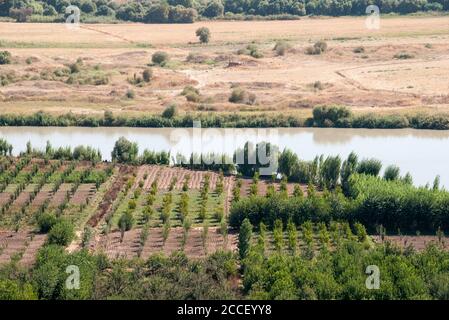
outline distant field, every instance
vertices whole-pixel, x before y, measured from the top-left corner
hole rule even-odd
[[[24,24],[0,23],[0,45],[12,53],[13,64],[0,66],[0,77],[5,80],[0,88],[1,113],[31,113],[41,110],[56,113],[102,114],[107,109],[121,114],[160,113],[169,104],[176,103],[182,113],[201,112],[226,112],[281,113],[301,117],[310,116],[313,107],[319,105],[343,105],[352,108],[355,112],[402,113],[415,113],[423,110],[433,113],[446,113],[449,106],[449,19],[445,17],[389,17],[381,19],[381,30],[367,30],[363,17],[343,17],[339,18],[306,18],[296,21],[204,22],[182,25],[150,25],[146,24],[82,25],[79,30],[68,30],[63,24]],[[165,67],[153,66],[153,78],[149,83],[133,84],[132,79],[139,76],[150,65],[152,53],[163,50],[169,54],[170,60]],[[212,38],[208,45],[200,45],[194,32],[201,25],[211,29]],[[328,48],[322,55],[309,55],[304,52],[319,39],[326,41]],[[236,87],[255,98],[251,101],[229,102],[230,95]],[[74,82],[69,80],[68,67],[79,59],[84,65]],[[289,45],[284,55],[278,55],[273,49],[277,40],[286,40]],[[200,93],[188,101],[181,93],[186,86],[194,86]],[[257,49],[257,57],[251,56],[246,48],[250,44]],[[134,92],[133,98],[126,97],[129,90]]]

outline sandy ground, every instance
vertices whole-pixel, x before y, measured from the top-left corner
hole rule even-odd
[[[383,112],[426,109],[440,112],[449,110],[449,19],[445,17],[397,17],[381,19],[381,30],[367,30],[363,18],[304,19],[297,21],[219,22],[204,22],[186,25],[146,25],[142,24],[84,25],[78,30],[69,30],[62,24],[22,24],[0,23],[0,41],[13,55],[13,64],[0,66],[0,75],[13,74],[15,80],[0,88],[1,113],[29,113],[43,110],[51,112],[102,113],[107,109],[119,113],[160,112],[173,101],[185,112],[204,110],[219,112],[280,112],[307,116],[315,105],[345,105],[357,111],[374,111]],[[43,73],[51,74],[75,62],[79,57],[90,72],[96,67],[110,79],[106,85],[76,85],[66,83],[67,78],[49,79]],[[160,50],[168,52],[172,60],[165,68],[153,67],[153,79],[148,85],[136,86],[127,81],[147,68],[153,53]],[[256,95],[256,104],[250,105],[229,102],[228,98],[235,87],[240,87]],[[212,39],[208,45],[199,45],[193,33],[200,26],[210,27]],[[325,40],[329,48],[323,55],[305,55],[306,48],[319,40]],[[246,55],[237,55],[237,51],[254,41],[264,58],[256,59]],[[195,86],[200,92],[200,101],[188,102],[180,93],[186,85]],[[290,47],[285,56],[277,56],[272,49],[277,39],[287,39]],[[136,93],[135,99],[128,99],[124,96],[129,89]],[[198,57],[199,61],[187,61],[191,52]],[[408,53],[408,59],[396,58],[400,53]],[[355,53],[361,46],[364,52]]]

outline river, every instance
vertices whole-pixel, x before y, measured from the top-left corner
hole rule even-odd
[[[400,166],[402,175],[410,171],[417,186],[432,182],[436,175],[440,175],[442,185],[449,186],[449,131],[442,131],[403,129],[399,130],[391,129],[282,128],[276,129],[201,129],[143,128],[113,128],[51,127],[0,127],[0,136],[14,145],[13,152],[16,156],[19,152],[26,150],[26,145],[29,140],[34,148],[44,149],[48,140],[54,147],[67,146],[87,145],[100,149],[105,160],[110,160],[115,141],[122,136],[138,143],[140,152],[146,149],[157,151],[171,150],[173,155],[178,152],[188,156],[193,149],[196,153],[223,152],[230,154],[237,148],[243,146],[245,141],[259,142],[269,141],[279,146],[281,150],[288,148],[296,152],[301,159],[311,160],[317,155],[339,155],[344,159],[352,151],[356,152],[360,158],[376,158],[382,161],[385,166],[395,164]]]

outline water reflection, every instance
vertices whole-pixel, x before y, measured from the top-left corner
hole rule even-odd
[[[207,138],[200,143],[194,129],[146,128],[77,128],[69,127],[65,128],[43,127],[0,127],[0,137],[7,139],[14,147],[15,155],[26,149],[26,144],[29,140],[34,147],[44,149],[47,139],[54,147],[65,146],[89,145],[100,149],[104,158],[110,161],[110,156],[114,143],[120,136],[124,136],[130,140],[138,142],[141,151],[146,148],[152,150],[170,150],[189,155],[192,150],[206,152],[224,152],[230,154],[237,148],[242,147],[245,141],[249,140],[254,142],[269,141],[278,145],[282,149],[287,148],[291,149],[304,159],[311,160],[318,154],[333,155],[340,155],[343,159],[353,150],[362,158],[373,157],[381,159],[385,166],[392,164],[399,165],[403,173],[408,172],[412,173],[415,183],[422,185],[433,180],[436,175],[440,175],[443,184],[449,187],[449,131],[438,131],[405,129],[401,130],[381,129],[342,129],[294,128],[235,130],[225,129],[201,130],[200,134]]]

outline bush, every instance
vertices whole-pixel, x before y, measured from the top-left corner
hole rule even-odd
[[[143,71],[142,76],[144,81],[148,83],[150,82],[153,76],[153,74],[152,69],[148,68],[147,68]]]
[[[130,141],[123,137],[120,137],[115,143],[112,153],[112,160],[121,163],[131,163],[136,161],[137,159],[138,151],[138,147],[137,143],[130,142]]]
[[[129,89],[128,91],[127,89],[126,95],[125,93],[126,98],[130,99],[134,99],[135,97],[135,91],[131,89]]]
[[[249,220],[248,219],[244,219],[241,225],[239,235],[239,244],[238,242],[239,254],[240,258],[243,259],[248,255],[250,249],[252,234],[252,226]]]
[[[334,126],[339,127],[343,127],[344,120],[352,117],[352,113],[349,109],[345,107],[331,106],[332,107],[324,106],[318,106],[313,109],[313,121],[315,126],[322,127],[330,127]]]
[[[272,49],[276,52],[277,56],[284,56],[288,49],[290,49],[290,45],[285,41],[278,41],[275,45],[274,49]]]
[[[92,14],[96,12],[97,11],[97,7],[95,3],[89,0],[84,0],[81,5],[81,8],[82,12],[89,14]]]
[[[389,165],[385,170],[384,175],[384,179],[387,180],[391,181],[394,180],[398,180],[400,177],[400,168],[394,165]]]
[[[404,60],[409,59],[413,59],[414,57],[414,55],[406,52],[402,52],[395,54],[394,57],[396,59]]]
[[[210,35],[211,37],[210,31],[209,29],[205,27],[201,27],[196,30],[196,36],[199,37],[200,42],[203,43],[208,43],[210,40]]]
[[[382,167],[382,163],[379,160],[375,159],[365,159],[361,161],[360,162],[357,167],[357,173],[362,174],[370,175],[374,176],[378,176]]]
[[[256,96],[254,94],[250,93],[245,90],[241,88],[237,88],[232,91],[230,98],[229,96],[229,102],[234,103],[242,103],[246,104],[251,105],[255,104],[256,100]]]
[[[96,14],[98,16],[113,16],[115,15],[115,11],[111,8],[106,5],[102,5],[98,7]]]
[[[58,218],[53,214],[49,213],[42,213],[38,218],[38,223],[39,231],[42,233],[46,233],[50,231],[54,225],[58,222]]]
[[[312,46],[307,48],[306,50],[306,54],[313,55],[319,55],[327,51],[327,43],[324,41],[318,41]]]
[[[129,211],[125,211],[120,218],[118,222],[118,223],[120,230],[124,231],[128,231],[131,230],[134,224],[134,218],[131,212]]]
[[[171,119],[175,117],[177,113],[177,109],[176,105],[173,104],[169,106],[163,111],[162,116],[164,118]]]
[[[11,56],[10,52],[6,51],[0,51],[0,65],[9,64],[11,63]]]
[[[210,18],[218,17],[223,16],[224,12],[224,7],[221,1],[217,0],[213,0],[208,3],[202,14],[204,16]]]
[[[67,246],[73,239],[75,235],[73,226],[70,222],[63,220],[58,222],[53,226],[48,234],[48,243],[50,244],[54,244],[62,246]]]
[[[152,60],[153,64],[161,66],[165,66],[166,64],[169,60],[169,56],[166,52],[160,51],[156,51],[152,56]]]

